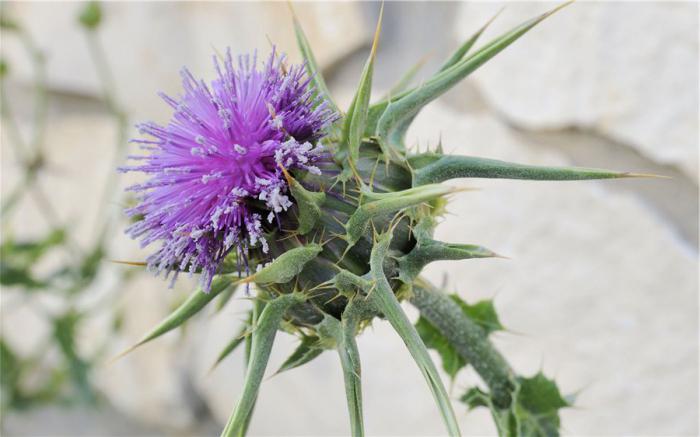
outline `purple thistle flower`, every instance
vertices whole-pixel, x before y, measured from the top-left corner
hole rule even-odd
[[[213,277],[226,255],[234,249],[246,264],[248,250],[258,246],[266,254],[265,228],[292,205],[286,182],[280,167],[321,173],[314,163],[327,158],[320,140],[326,127],[338,117],[310,85],[310,80],[301,64],[285,69],[283,56],[276,56],[275,50],[259,71],[256,55],[239,57],[236,70],[229,50],[221,66],[215,55],[214,63],[218,76],[208,87],[204,81],[197,81],[187,69],[182,70],[184,94],[178,99],[160,95],[175,111],[167,127],[150,122],[137,125],[140,131],[153,139],[134,139],[148,155],[130,157],[144,162],[140,165],[124,167],[122,171],[139,171],[151,175],[146,182],[128,188],[141,193],[140,204],[126,211],[128,215],[143,217],[125,231],[133,238],[140,238],[142,247],[158,241],[162,246],[147,258],[149,269],[155,272],[175,272],[173,282],[179,271],[201,271],[200,284],[208,291]]]

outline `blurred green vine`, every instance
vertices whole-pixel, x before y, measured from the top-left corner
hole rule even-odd
[[[12,312],[14,303],[26,304],[52,328],[34,351],[26,352],[26,347],[15,344],[4,333],[0,333],[0,413],[34,407],[49,403],[65,405],[97,405],[102,397],[91,381],[91,375],[97,363],[103,360],[112,335],[107,334],[95,351],[87,353],[78,346],[78,336],[88,316],[108,310],[113,334],[121,329],[122,316],[116,301],[117,290],[133,277],[133,271],[122,271],[112,290],[99,299],[85,299],[87,292],[97,281],[104,269],[107,251],[106,238],[113,224],[106,204],[115,194],[118,175],[113,171],[107,178],[98,210],[97,226],[89,244],[80,246],[76,240],[74,227],[61,220],[41,177],[52,165],[45,151],[52,145],[48,122],[51,94],[47,81],[46,53],[38,46],[28,29],[8,15],[7,4],[0,7],[0,28],[4,38],[16,38],[33,65],[31,129],[28,140],[22,135],[7,90],[7,83],[12,74],[12,67],[5,58],[0,60],[0,106],[5,137],[22,174],[7,195],[3,196],[1,205],[2,235],[0,246],[0,284],[3,289],[2,313]],[[116,124],[116,133],[112,149],[114,169],[124,158],[127,140],[128,118],[118,101],[108,57],[99,40],[99,29],[103,19],[100,3],[90,2],[83,5],[75,24],[82,27],[101,89],[101,102]],[[15,207],[26,198],[32,200],[46,225],[30,239],[17,239],[12,232],[13,223],[22,219]],[[48,272],[38,272],[36,266],[47,259],[60,261]],[[48,295],[62,303],[58,309],[44,304]],[[13,296],[13,303],[7,303],[8,296]]]

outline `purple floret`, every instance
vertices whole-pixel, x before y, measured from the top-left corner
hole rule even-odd
[[[138,125],[140,132],[153,138],[135,140],[148,155],[130,157],[142,161],[140,165],[125,167],[123,171],[139,171],[151,175],[146,182],[128,187],[132,191],[140,192],[140,204],[126,211],[128,215],[143,217],[126,230],[131,237],[140,239],[142,247],[160,241],[160,249],[147,258],[149,269],[155,272],[175,273],[174,280],[180,271],[201,271],[200,283],[208,292],[213,277],[226,256],[233,250],[245,261],[251,248],[260,248],[266,254],[265,228],[292,205],[285,179],[280,167],[320,173],[315,163],[327,156],[320,141],[326,127],[338,117],[315,92],[302,65],[285,67],[283,56],[277,56],[274,51],[259,71],[256,56],[240,56],[236,70],[229,50],[222,64],[214,56],[214,64],[219,77],[208,86],[204,81],[197,81],[187,69],[182,72],[184,94],[177,100],[162,94],[163,98],[175,111],[167,127],[150,122]],[[255,199],[258,207],[250,205]]]

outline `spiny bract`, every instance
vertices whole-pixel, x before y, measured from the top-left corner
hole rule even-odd
[[[165,97],[175,112],[167,128],[147,123],[140,128],[154,139],[137,139],[148,152],[144,164],[127,168],[149,173],[152,179],[133,188],[143,193],[139,204],[129,212],[138,219],[128,232],[146,244],[158,242],[162,246],[147,262],[155,271],[201,273],[201,288],[136,345],[143,344],[180,325],[219,295],[219,309],[230,299],[239,284],[255,284],[255,300],[247,323],[218,357],[217,364],[245,341],[247,372],[242,394],[222,435],[245,435],[276,333],[280,329],[298,336],[301,342],[295,353],[281,366],[280,372],[305,364],[327,349],[336,349],[343,367],[352,435],[364,435],[359,357],[355,337],[376,317],[384,317],[401,336],[428,383],[450,435],[460,435],[449,397],[425,346],[437,349],[450,378],[469,363],[480,375],[487,389],[471,388],[461,399],[470,407],[489,407],[500,435],[558,435],[559,409],[568,405],[553,382],[540,373],[532,377],[517,376],[488,340],[490,332],[502,328],[490,301],[467,304],[458,297],[444,293],[419,276],[424,266],[433,261],[491,257],[496,254],[479,246],[436,241],[432,237],[437,218],[443,211],[447,196],[456,190],[440,183],[453,178],[501,178],[543,180],[576,180],[626,177],[634,175],[592,169],[536,167],[480,158],[447,155],[440,150],[417,154],[407,151],[403,136],[419,111],[562,6],[513,28],[477,50],[471,50],[486,25],[460,47],[432,77],[419,86],[394,88],[388,97],[370,104],[373,65],[379,34],[379,25],[353,101],[343,114],[331,98],[298,21],[294,18],[295,31],[305,65],[288,67],[274,52],[259,71],[254,58],[242,57],[236,70],[228,53],[211,88],[183,72],[185,94],[178,100]],[[414,327],[401,309],[400,300],[407,300],[419,310],[421,316]]]

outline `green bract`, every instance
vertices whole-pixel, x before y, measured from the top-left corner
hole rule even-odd
[[[215,278],[211,293],[196,292],[139,344],[149,341],[183,323],[217,296],[226,303],[239,283],[254,284],[254,304],[247,321],[218,357],[217,363],[228,356],[239,344],[247,344],[247,375],[240,397],[222,435],[245,435],[278,329],[299,336],[300,346],[279,369],[279,373],[307,363],[327,349],[337,350],[345,379],[351,430],[353,436],[364,435],[363,423],[360,358],[355,339],[375,317],[385,318],[402,338],[429,385],[449,435],[457,436],[460,432],[450,399],[426,346],[437,350],[450,377],[469,364],[481,376],[485,388],[470,388],[461,399],[471,408],[482,406],[490,408],[501,436],[558,435],[558,410],[569,405],[552,381],[539,374],[530,378],[516,375],[488,338],[490,333],[503,328],[490,301],[468,304],[455,295],[446,294],[419,276],[423,267],[436,260],[458,260],[498,256],[481,246],[437,241],[432,238],[437,216],[443,212],[446,198],[457,190],[440,183],[457,178],[497,178],[543,180],[582,180],[631,177],[636,175],[595,169],[538,167],[473,157],[445,155],[441,150],[413,155],[404,144],[404,134],[419,111],[564,5],[562,5],[513,29],[478,49],[473,49],[484,27],[467,40],[430,79],[415,87],[407,87],[412,71],[385,98],[371,104],[372,71],[380,32],[379,25],[352,104],[323,141],[335,160],[319,165],[321,174],[284,170],[295,205],[281,220],[281,227],[267,236],[272,257],[253,252],[248,260],[256,273],[240,280],[231,275],[237,260],[227,259],[225,272]],[[325,94],[331,107],[335,108],[300,25],[294,17],[295,34],[316,90]],[[414,327],[399,304],[407,300],[420,311],[420,318]]]

